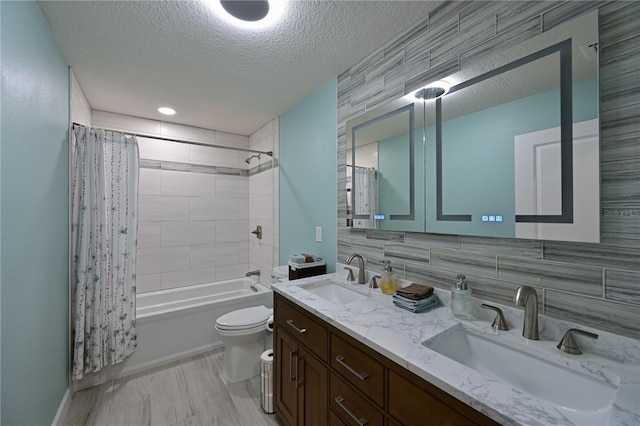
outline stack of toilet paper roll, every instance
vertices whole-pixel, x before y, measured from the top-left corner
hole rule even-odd
[[[274,413],[273,394],[273,350],[267,350],[262,353],[260,358],[261,362],[261,396],[262,394],[261,404],[262,408],[265,413]]]

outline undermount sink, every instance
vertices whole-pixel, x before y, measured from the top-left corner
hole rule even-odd
[[[572,422],[579,425],[600,425],[607,424],[610,411],[618,389],[619,380],[617,376],[608,375],[608,380],[579,372],[526,352],[528,347],[512,341],[507,345],[486,336],[477,334],[458,326],[439,334],[421,344],[486,376],[497,379],[553,405]]]
[[[322,281],[315,283],[308,287],[304,287],[304,289],[334,304],[342,305],[357,301],[365,300],[368,296],[347,288],[331,281]]]

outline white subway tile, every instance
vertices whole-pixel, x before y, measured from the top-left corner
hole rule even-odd
[[[189,270],[189,247],[183,247],[140,248],[137,251],[137,275],[156,274],[166,272],[185,270]]]
[[[92,126],[99,128],[103,128],[133,133],[141,133],[157,135],[161,135],[161,122],[159,121],[146,119],[103,111],[93,110],[92,113]]]
[[[138,202],[138,219],[140,222],[151,221],[183,221],[189,219],[189,197],[160,196],[156,195],[140,195]]]
[[[138,222],[138,234],[137,236],[138,248],[161,247],[161,222]]]
[[[230,244],[220,244],[210,245],[192,246],[190,257],[191,268],[195,269],[211,267],[217,267],[223,265],[233,265],[238,263],[239,256],[238,249],[238,244],[232,243]]]
[[[244,156],[246,153],[233,150],[217,148],[213,148],[198,146],[190,146],[190,162],[194,164],[208,165],[220,167],[234,168],[238,168],[241,160],[245,167]]]
[[[249,199],[245,198],[246,199],[237,199],[238,205],[238,215],[237,219],[243,219],[248,220],[249,218]],[[222,199],[225,200],[229,200],[228,198],[226,199]]]
[[[239,201],[241,200],[230,198],[196,197],[191,197],[190,202],[190,218],[192,221],[213,220],[229,220],[240,219],[239,214]]]
[[[249,197],[253,197],[269,195],[270,197],[273,193],[274,182],[273,177],[273,169],[269,169],[249,177]]]
[[[162,274],[161,284],[163,289],[175,288],[207,283],[213,282],[215,279],[215,268],[206,268],[202,269],[194,269],[186,271],[172,272]]]
[[[216,189],[215,196],[222,198],[248,198],[249,194],[249,180],[247,177],[235,176],[218,175],[216,181]]]
[[[213,244],[215,236],[215,222],[211,221],[197,221],[193,222],[185,221],[174,221],[170,222],[161,222],[161,242],[163,247],[174,246],[182,246],[206,244]]]
[[[139,153],[140,151],[140,158],[145,159],[167,161],[189,163],[189,145],[181,143],[166,141],[144,137],[138,137]]]
[[[245,277],[245,274],[250,270],[248,262],[243,264],[229,265],[216,268],[216,281],[220,281],[225,280]]]
[[[251,221],[259,221],[261,222],[272,221],[274,216],[273,207],[274,209],[274,204],[273,197],[269,195],[265,196],[254,197],[249,199],[249,209]]]
[[[139,171],[139,194],[152,195],[161,195],[161,170],[157,169],[153,169],[141,168]]]
[[[216,185],[216,175],[210,174],[185,172],[179,171],[162,170],[161,182],[162,192],[163,195],[198,196],[206,197],[215,195]]]
[[[243,148],[249,148],[249,138],[246,136],[222,132],[216,132],[216,144],[219,145],[229,146]]]
[[[217,221],[216,232],[216,243],[237,242],[246,241],[251,234],[249,234],[249,222],[245,220],[239,220],[235,221]]]
[[[161,133],[164,137],[180,139],[212,144],[216,144],[217,131],[201,128],[166,122],[161,122]]]
[[[140,294],[148,292],[156,291],[161,289],[161,274],[154,274],[144,275],[136,274],[136,293]]]

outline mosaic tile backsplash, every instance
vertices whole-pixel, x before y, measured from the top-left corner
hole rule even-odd
[[[381,47],[338,77],[338,261],[343,261],[354,252],[366,257],[368,268],[381,271],[383,259],[391,260],[394,269],[401,278],[449,289],[458,273],[464,273],[475,295],[480,298],[511,304],[518,286],[525,284],[537,288],[541,312],[553,317],[566,319],[640,339],[640,76],[640,2],[624,1],[596,2],[557,1],[553,2],[521,1],[515,2],[445,2],[420,23]],[[579,15],[597,9],[599,15],[601,151],[601,243],[596,244],[351,229],[346,227],[346,202],[344,189],[346,182],[346,124],[348,120],[398,97],[425,81],[444,77],[463,68],[469,62],[520,43]]]

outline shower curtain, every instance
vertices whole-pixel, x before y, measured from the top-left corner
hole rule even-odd
[[[137,212],[139,157],[136,137],[127,137],[121,133],[89,128],[82,126],[75,126],[72,133],[72,166],[75,174],[72,183],[72,272],[74,280],[72,287],[72,318],[74,331],[73,380],[79,380],[86,373],[99,371],[107,365],[120,363],[135,351],[137,346],[135,322],[135,287],[137,220]]]
[[[353,196],[356,201],[356,210],[354,213],[358,215],[368,215],[370,219],[354,219],[354,227],[359,228],[367,228],[371,229],[375,228],[376,222],[373,215],[377,212],[378,206],[378,196],[377,171],[374,169],[356,168],[353,179],[355,183],[355,192]]]

